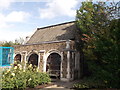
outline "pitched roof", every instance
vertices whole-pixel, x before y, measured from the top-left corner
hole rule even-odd
[[[39,27],[36,31],[31,37],[27,43],[28,44],[38,43],[50,41],[66,40],[70,39],[74,39],[75,26],[74,22],[75,23],[74,21],[70,22],[54,25],[40,28]]]

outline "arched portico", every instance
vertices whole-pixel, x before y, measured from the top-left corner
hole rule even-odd
[[[51,53],[48,57],[47,59],[46,70],[49,74],[51,76],[59,77],[60,79],[60,74],[61,60],[61,56],[57,53]]]
[[[14,58],[15,61],[20,61],[21,63],[21,54],[16,54]]]
[[[39,58],[38,54],[34,53],[31,53],[28,58],[28,63],[33,65],[34,67],[34,65],[37,66],[38,66],[38,56]]]
[[[60,77],[61,69],[61,62],[62,56],[60,51],[56,50],[52,50],[48,51],[44,57],[45,57],[44,60],[44,66],[43,70],[44,72],[48,72],[50,75],[51,76],[55,76]]]

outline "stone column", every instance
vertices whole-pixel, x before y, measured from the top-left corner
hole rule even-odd
[[[22,52],[21,57],[21,64],[24,60],[24,54]]]
[[[63,62],[63,52],[61,52],[61,56],[62,54],[61,58],[61,62],[60,73],[60,78],[63,78],[63,66],[62,68]]]
[[[24,63],[25,61],[24,70],[26,68],[27,58],[27,51],[25,54],[25,58]]]
[[[70,51],[67,51],[67,79],[70,79]]]
[[[40,67],[40,53],[39,51],[38,60],[38,70]]]
[[[66,45],[67,57],[67,77],[68,81],[69,81],[71,77],[70,72],[70,59],[71,61],[70,54],[70,40],[68,40],[67,42],[66,40]]]
[[[43,60],[43,72],[46,72],[46,58],[44,53]]]
[[[72,62],[74,58],[74,54],[73,56],[74,52],[74,50],[72,50],[70,45],[71,43],[70,40],[66,41],[66,48],[62,50],[65,54],[66,52],[65,56],[66,55],[65,57],[67,57],[63,59],[66,59],[66,65],[67,65],[65,69],[66,71],[65,77],[60,80],[65,81],[70,81],[74,79],[74,75],[73,71],[74,73],[74,68]],[[72,53],[73,53],[73,54],[72,55]],[[62,74],[61,75],[62,77]]]
[[[72,68],[71,67],[72,71],[71,69],[72,72],[71,79],[74,80],[74,76],[75,64],[75,51],[73,51],[72,54],[72,62],[71,60],[72,64],[71,62]]]
[[[21,62],[24,63],[24,69],[26,68],[27,58],[27,51],[23,51],[21,57]],[[24,62],[23,61],[24,59]]]

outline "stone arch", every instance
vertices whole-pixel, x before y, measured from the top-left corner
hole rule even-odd
[[[14,58],[15,61],[20,61],[21,62],[22,55],[20,54],[16,54]]]
[[[46,60],[44,61],[46,61],[45,66],[46,73],[47,72],[51,75],[49,76],[59,77],[60,79],[61,67],[61,57],[62,59],[61,55],[62,56],[60,51],[56,50],[51,50],[47,52],[46,56]]]
[[[46,54],[46,58],[52,53],[56,53],[60,55],[61,56],[62,56],[60,51],[55,49],[53,49],[49,50]]]
[[[34,67],[34,65],[37,66],[38,66],[38,62],[39,56],[36,52],[32,52],[28,54],[27,59],[28,63],[33,65]]]

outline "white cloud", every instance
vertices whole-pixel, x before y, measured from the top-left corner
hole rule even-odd
[[[24,22],[24,19],[28,18],[30,14],[22,11],[16,12],[18,11],[14,11],[12,12],[6,16],[6,22]]]
[[[4,28],[7,28],[13,26],[13,24],[11,23],[18,22],[24,22],[26,19],[27,18],[30,16],[29,13],[22,11],[13,11],[9,13],[6,15],[4,12],[5,9],[12,8],[10,7],[12,3],[17,2],[14,0],[0,0],[0,12],[1,10],[0,15],[0,30]]]
[[[0,9],[7,8],[11,5],[11,3],[15,1],[16,0],[0,0]]]
[[[14,41],[14,40],[19,38],[20,37],[24,38],[29,35],[33,34],[33,32],[19,31],[15,30],[17,31],[11,32],[11,30],[0,30],[0,41],[7,41],[5,40],[10,41]]]
[[[11,40],[15,40],[16,38],[23,37],[27,37],[25,36],[29,35],[30,32],[25,31],[27,30],[22,31],[24,30],[16,30],[13,28],[16,28],[17,23],[22,23],[22,24],[27,21],[27,20],[30,16],[30,14],[24,11],[12,11],[8,13],[5,13],[6,10],[11,10],[12,3],[17,2],[14,0],[0,0],[0,41],[5,40],[9,41]],[[17,27],[19,27],[18,25]]]
[[[46,6],[48,7],[46,8],[42,8],[44,9],[40,8],[39,10],[40,14],[40,18],[43,19],[45,18],[50,19],[54,18],[58,16],[65,16],[74,17],[76,13],[76,9],[75,8],[79,2],[81,0],[51,0],[51,2],[47,2]]]
[[[17,22],[23,22],[31,15],[29,13],[21,11],[13,11],[7,15],[5,15],[1,13],[0,14],[0,28],[4,28],[8,27],[12,25],[12,23]],[[8,25],[8,23],[9,23],[9,24]]]
[[[21,37],[25,38],[27,36],[31,34],[31,32],[24,31],[22,30],[12,30],[11,28],[17,27],[15,25],[16,22],[25,22],[28,17],[30,16],[29,13],[21,11],[13,11],[7,15],[0,13],[0,41],[3,40],[1,41],[5,40],[9,41],[13,40],[13,41],[18,38]]]

